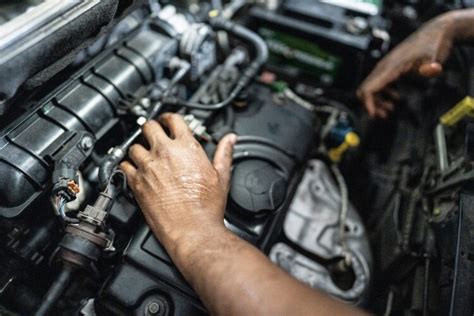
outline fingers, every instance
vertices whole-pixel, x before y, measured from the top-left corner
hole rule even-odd
[[[432,78],[437,76],[441,74],[443,70],[443,65],[437,62],[431,62],[429,63],[422,63],[418,68],[418,72],[421,76],[429,78]]]
[[[376,101],[378,102],[377,103],[379,108],[390,112],[394,110],[394,106],[392,102],[380,99]]]
[[[131,180],[135,177],[137,170],[129,161],[123,161],[120,165],[120,169],[126,174],[127,178],[127,179]]]
[[[375,112],[374,117],[378,117],[384,119],[386,119],[388,116],[388,111],[384,109],[380,108],[376,108]]]
[[[398,75],[394,74],[389,74],[374,72],[365,80],[359,89],[357,93],[358,97],[363,103],[370,117],[376,117],[379,112],[377,109],[379,106],[379,102],[377,96],[380,92],[386,88],[387,86],[398,78]]]
[[[230,175],[233,157],[233,149],[235,144],[237,140],[237,136],[234,134],[228,134],[220,141],[215,152],[213,162],[214,167],[218,173],[221,180],[223,184],[228,185],[230,181]]]
[[[373,94],[362,89],[357,90],[357,95],[364,105],[370,117],[375,117],[376,113],[376,108]]]
[[[383,90],[383,94],[388,98],[389,98],[394,101],[400,101],[401,97],[399,93],[396,89],[391,88],[387,88]]]
[[[397,57],[389,55],[378,63],[369,75],[364,81],[361,86],[361,91],[374,94],[379,92],[387,87],[392,83],[398,79],[399,79],[403,72],[403,70],[398,60],[392,60]]]
[[[180,115],[172,113],[166,113],[162,115],[161,115],[159,119],[160,123],[167,127],[169,130],[171,138],[176,139],[176,138],[180,138],[184,136],[192,136],[191,132],[183,117]]]
[[[377,64],[377,65],[370,75],[364,81],[357,92],[357,95],[364,105],[370,117],[387,117],[387,112],[380,109],[391,110],[385,107],[390,107],[387,103],[381,105],[379,101],[380,97],[380,94],[385,93],[390,97],[390,93],[396,97],[392,90],[387,88],[390,84],[399,79],[402,74],[405,70],[399,67],[399,62],[390,55]]]
[[[389,112],[392,112],[394,109],[394,102],[391,100],[397,101],[399,100],[399,96],[397,92],[393,90],[383,90],[385,91],[375,94],[368,94],[364,95],[362,92],[358,91],[358,95],[364,104],[370,117],[374,118],[375,117],[386,118]],[[381,95],[383,93],[388,97],[382,97]]]
[[[133,163],[139,168],[144,165],[149,156],[149,153],[142,145],[136,144],[132,146],[131,146],[129,150],[129,156]]]
[[[145,138],[152,149],[156,149],[164,142],[169,139],[168,137],[159,123],[153,120],[150,120],[143,125],[142,131]]]

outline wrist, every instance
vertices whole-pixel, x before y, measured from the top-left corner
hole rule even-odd
[[[192,258],[194,253],[199,252],[208,247],[213,241],[222,239],[228,232],[228,231],[223,222],[211,222],[207,223],[203,222],[197,224],[190,228],[180,227],[174,230],[174,232],[164,236],[162,242],[167,251],[176,264],[185,263],[188,259]]]
[[[456,10],[450,11],[440,16],[440,18],[445,24],[448,28],[449,35],[453,41],[458,42],[462,42],[471,39],[474,35],[473,29],[474,17],[474,9],[462,10]]]
[[[455,22],[456,18],[456,15],[458,11],[450,11],[438,16],[435,20],[435,24],[437,24],[439,30],[444,33],[444,38],[448,39],[450,41],[454,41],[456,37],[457,31],[457,27]]]

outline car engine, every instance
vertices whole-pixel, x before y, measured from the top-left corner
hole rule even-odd
[[[397,109],[388,120],[369,120],[355,94],[358,85],[385,54],[430,18],[448,10],[474,6],[473,1],[369,0],[307,0],[205,1],[109,0],[67,1],[1,1],[0,7],[0,272],[0,315],[208,315],[206,309],[149,228],[118,165],[126,158],[131,144],[144,143],[140,126],[166,112],[180,113],[210,158],[219,140],[232,131],[239,136],[234,151],[231,184],[225,215],[225,227],[262,251],[270,260],[297,279],[341,301],[380,315],[472,315],[474,311],[474,190],[474,123],[474,54],[471,47],[457,47],[442,76],[424,82],[410,75],[398,84],[401,97]]]

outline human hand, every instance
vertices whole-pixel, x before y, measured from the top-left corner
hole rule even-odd
[[[428,78],[437,76],[444,70],[442,65],[449,55],[452,48],[455,35],[453,16],[448,13],[433,19],[399,45],[377,64],[375,68],[358,89],[357,94],[371,117],[377,117],[386,118],[389,112],[393,110],[395,101],[398,101],[399,96],[396,90],[390,88],[390,84],[394,82],[406,73],[413,72]]]
[[[223,138],[218,145],[212,165],[201,146],[194,138],[182,116],[175,114],[168,113],[161,116],[159,122],[149,121],[143,127],[143,134],[149,145],[149,150],[138,144],[132,146],[129,151],[130,162],[125,160],[119,167],[126,173],[129,185],[152,230],[158,238],[165,246],[174,244],[185,235],[202,234],[210,233],[214,229],[224,228],[224,212],[229,186],[232,161],[233,146],[236,141],[236,135],[230,134]],[[162,125],[170,131],[170,137],[164,131]]]

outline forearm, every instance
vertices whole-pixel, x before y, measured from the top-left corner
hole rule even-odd
[[[196,291],[211,313],[217,315],[352,315],[363,314],[316,291],[297,281],[272,263],[260,251],[222,227],[175,240],[173,245],[165,245],[177,266]]]

